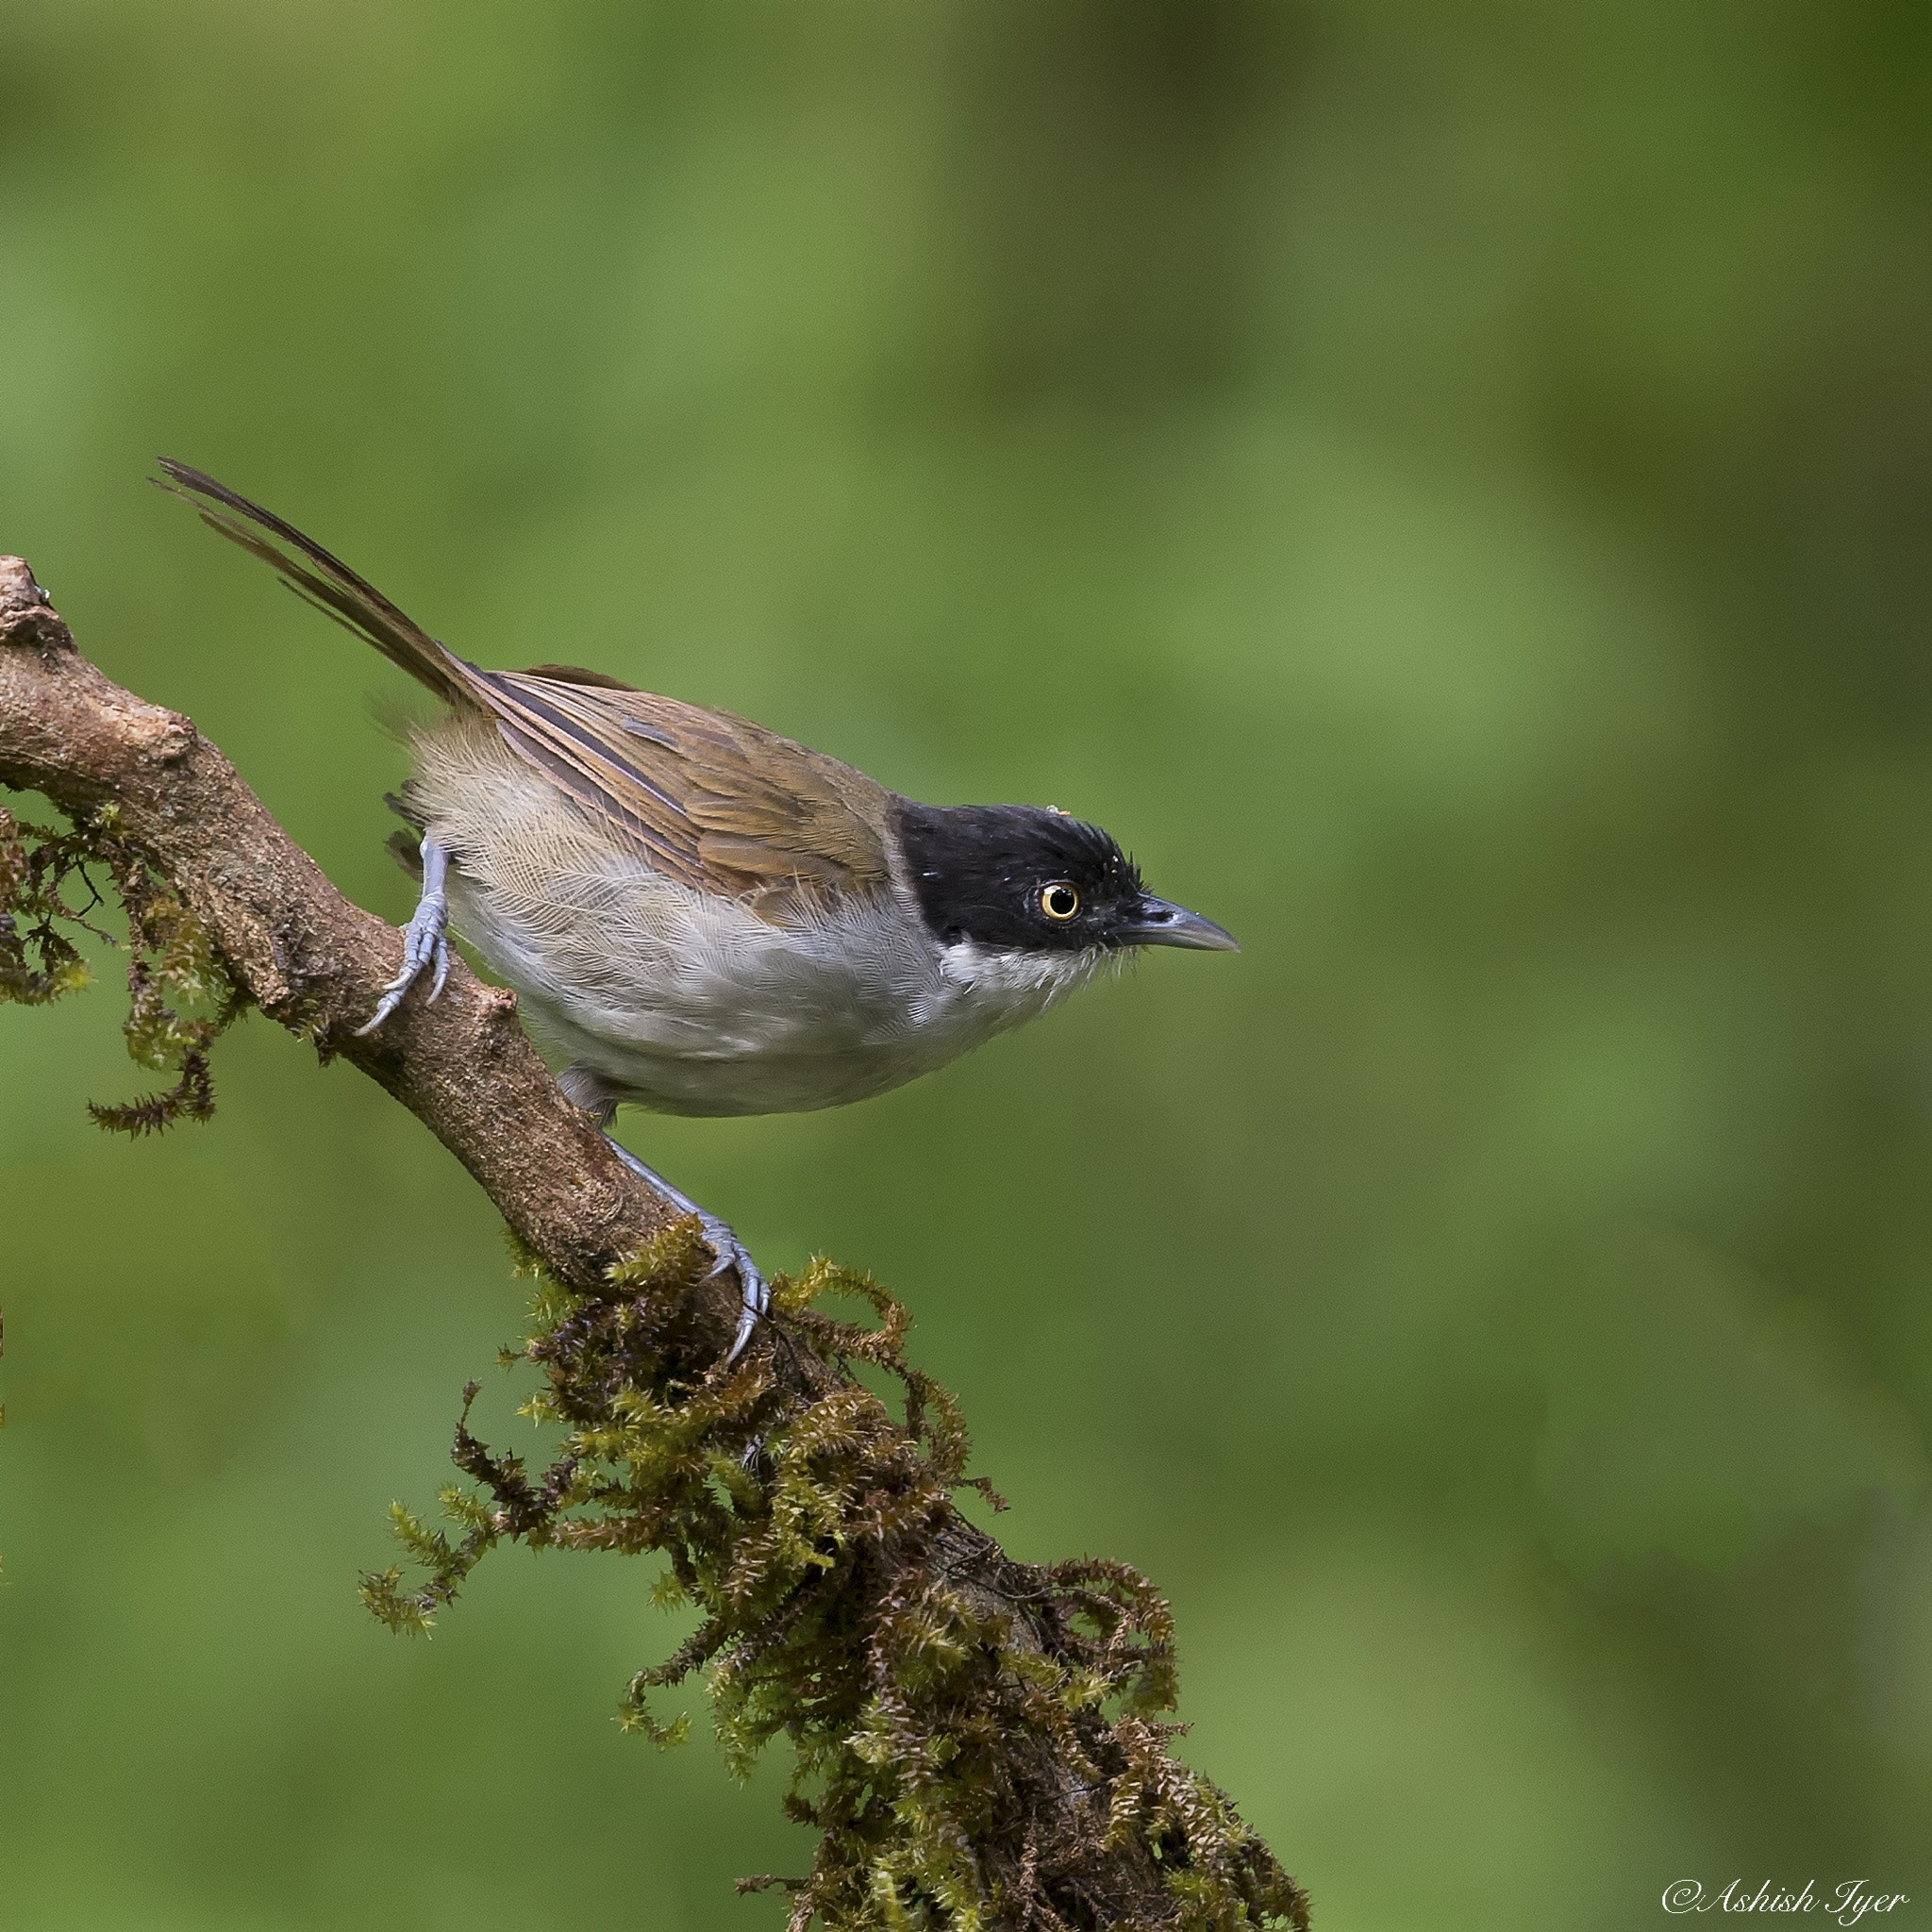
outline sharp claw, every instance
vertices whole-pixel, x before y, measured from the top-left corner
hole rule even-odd
[[[406,962],[404,971],[389,985],[370,1020],[361,1027],[356,1030],[356,1038],[365,1037],[372,1033],[395,1011],[416,976],[416,972]]]
[[[739,1274],[742,1292],[742,1307],[733,1341],[724,1360],[728,1367],[743,1349],[769,1305],[769,1289],[749,1255],[729,1228],[721,1224],[705,1231],[718,1259],[704,1279],[709,1280],[734,1268]]]
[[[371,1019],[356,1031],[355,1037],[365,1037],[372,1033],[394,1011],[400,1001],[408,982],[405,979],[391,984],[386,991]]]
[[[748,1303],[741,1311],[735,1339],[724,1360],[726,1367],[736,1360],[753,1333],[760,1311],[754,1309]],[[758,1445],[755,1443],[746,1453],[748,1457],[754,1456]]]
[[[435,947],[435,974],[428,998],[429,1004],[437,1001],[444,989],[449,973],[450,956],[446,938],[439,933]]]

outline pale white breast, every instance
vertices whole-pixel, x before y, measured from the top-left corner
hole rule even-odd
[[[576,808],[527,767],[441,735],[420,742],[412,796],[433,835],[455,855],[449,885],[453,924],[522,998],[536,1033],[558,1055],[589,1068],[618,1096],[668,1112],[712,1115],[808,1110],[855,1101],[897,1086],[1041,1013],[1091,976],[1108,956],[1098,952],[1035,955],[937,942],[906,892],[889,892],[796,927],[769,924],[734,899],[692,890],[657,874],[641,858],[591,832]]]

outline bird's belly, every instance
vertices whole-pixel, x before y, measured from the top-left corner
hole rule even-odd
[[[928,1054],[917,1029],[899,1031],[858,1024],[835,973],[819,988],[793,983],[778,1002],[758,986],[695,987],[679,974],[638,982],[635,1006],[585,998],[569,990],[525,992],[534,1032],[559,1055],[593,1070],[615,1096],[662,1111],[700,1116],[817,1110],[882,1093],[953,1056]]]
[[[714,1115],[810,1110],[872,1097],[935,1068],[1054,1003],[1070,978],[967,972],[892,898],[876,899],[799,930],[766,924],[741,905],[645,874],[618,879],[557,878],[539,904],[478,891],[458,866],[450,876],[454,924],[522,997],[538,1037],[557,1054],[588,1067],[619,1097],[666,1112]]]

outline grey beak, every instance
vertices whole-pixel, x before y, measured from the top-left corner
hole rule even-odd
[[[1118,928],[1119,937],[1128,943],[1140,945],[1164,945],[1190,949],[1240,951],[1239,942],[1222,927],[1200,915],[1163,900],[1146,896],[1141,901],[1135,917]]]

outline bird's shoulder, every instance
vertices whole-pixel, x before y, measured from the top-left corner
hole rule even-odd
[[[574,667],[544,664],[524,673],[484,673],[502,702],[495,708],[509,742],[596,817],[642,847],[653,864],[687,884],[741,899],[762,916],[779,923],[822,912],[844,898],[874,896],[891,889],[890,793],[856,769],[734,714],[648,692]]]

